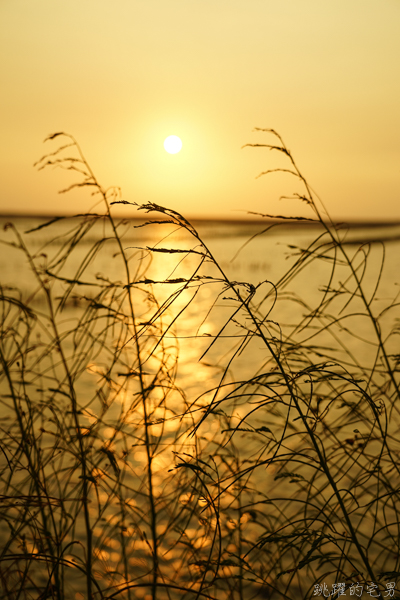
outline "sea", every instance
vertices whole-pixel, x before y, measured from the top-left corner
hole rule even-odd
[[[240,293],[243,303],[250,302],[267,316],[272,327],[298,330],[309,314],[320,305],[328,289],[337,288],[337,297],[352,289],[348,271],[343,266],[343,256],[335,251],[332,241],[320,224],[261,219],[250,221],[194,220],[183,229],[163,215],[158,219],[164,223],[133,219],[116,220],[121,241],[118,247],[106,219],[100,218],[86,230],[84,224],[92,221],[89,216],[66,217],[3,215],[0,219],[0,284],[3,295],[12,295],[39,313],[44,310],[44,297],[35,274],[35,269],[43,275],[47,269],[49,282],[55,280],[52,293],[55,300],[64,298],[59,308],[67,325],[83,313],[76,291],[90,301],[93,285],[107,285],[111,281],[127,282],[125,266],[121,258],[121,248],[130,259],[130,273],[134,302],[140,307],[144,301],[139,287],[149,289],[148,301],[157,303],[160,315],[165,315],[165,344],[170,338],[172,351],[180,353],[175,378],[189,405],[207,392],[217,379],[218,370],[227,372],[225,382],[246,381],[263,370],[268,358],[265,346],[255,339],[241,346],[237,330],[246,328],[246,321],[237,316],[238,302],[227,282]],[[379,317],[383,336],[389,336],[399,319],[398,298],[400,291],[400,222],[352,222],[335,225],[336,234],[365,290],[373,314]],[[337,354],[340,343],[331,358],[337,361],[352,361],[354,356],[364,364],[373,365],[376,355],[372,339],[374,332],[360,319],[356,336],[350,336],[344,325],[341,340],[346,349],[342,357]],[[87,369],[92,373],[82,379],[82,392],[88,389],[95,369],[93,360]],[[356,294],[351,298],[355,320],[360,299]],[[236,416],[239,421],[246,413],[244,406],[236,406]],[[246,453],[245,441],[238,441],[238,452]],[[66,294],[73,281],[80,281],[71,294]],[[328,354],[331,343],[328,328],[325,341]],[[84,598],[83,588],[74,595],[77,600]],[[247,424],[256,427],[259,421],[248,419]],[[395,338],[392,355],[398,354]],[[80,233],[72,234],[81,225]],[[215,368],[211,377],[210,364]]]
[[[301,321],[307,307],[317,306],[327,287],[332,284],[332,269],[323,255],[329,241],[320,225],[300,221],[296,222],[263,220],[248,221],[194,220],[192,224],[197,232],[198,238],[169,223],[144,225],[148,220],[124,220],[121,226],[122,246],[138,265],[139,278],[157,282],[154,287],[159,302],[165,302],[172,291],[180,287],[172,282],[179,277],[191,277],[198,265],[198,254],[185,254],[183,250],[202,251],[199,239],[205,244],[219,270],[208,259],[202,266],[201,273],[213,278],[255,286],[254,302],[280,282],[286,294],[273,308],[270,319],[295,325]],[[71,231],[83,217],[72,218],[21,216],[1,216],[0,221],[0,280],[2,286],[16,286],[25,298],[34,303],[38,301],[37,283],[26,253],[19,248],[15,231],[19,232],[39,268],[51,263],[51,256],[57,255]],[[337,231],[347,253],[352,259],[368,295],[374,294],[373,308],[378,315],[399,294],[400,270],[400,222],[352,222],[336,224]],[[85,273],[91,273],[88,277],[125,277],[123,265],[111,241],[106,249],[92,249],[102,237],[112,237],[101,219],[74,243],[69,259],[62,263],[62,278],[74,278],[89,252],[95,253]],[[219,284],[210,279],[210,284],[201,287],[196,296],[196,301],[188,304],[183,317],[176,325],[182,325],[181,336],[214,335],[230,315],[231,306],[213,293]],[[254,367],[254,354],[244,352],[239,365],[241,376],[246,377]],[[189,364],[194,357],[192,344],[187,351],[188,363],[180,359],[180,373],[193,372]],[[355,349],[367,358],[368,345],[352,340]],[[287,276],[300,257],[302,259],[301,268]],[[60,287],[60,295],[68,284],[66,280]],[[73,300],[69,301],[68,310],[73,311]],[[184,307],[185,300],[183,295],[178,302]],[[179,249],[179,253],[166,252],[174,248]],[[318,260],[311,260],[317,254],[321,255]],[[342,258],[338,254],[338,265]]]

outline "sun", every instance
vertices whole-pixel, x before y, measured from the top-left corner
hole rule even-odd
[[[165,139],[164,143],[164,147],[167,152],[171,154],[175,154],[179,152],[181,150],[182,146],[182,142],[180,138],[178,136],[174,135],[170,135]]]

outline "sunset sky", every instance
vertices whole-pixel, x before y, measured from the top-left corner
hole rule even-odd
[[[73,178],[56,171],[37,172],[32,165],[45,153],[56,149],[58,141],[41,143],[48,134],[62,130],[74,135],[103,186],[121,185],[125,201],[162,203],[191,217],[243,218],[247,211],[296,215],[305,209],[292,200],[279,200],[279,196],[301,191],[293,179],[276,174],[256,179],[261,170],[287,165],[282,158],[264,149],[240,148],[247,143],[271,143],[269,135],[252,131],[255,127],[276,129],[283,137],[304,175],[323,200],[333,218],[341,219],[400,219],[400,0],[114,0],[2,0],[0,4],[1,129],[2,135],[0,213],[60,214],[86,211],[94,201],[82,190],[63,197],[56,192]],[[174,155],[166,153],[162,143],[169,134],[181,137],[183,149]]]

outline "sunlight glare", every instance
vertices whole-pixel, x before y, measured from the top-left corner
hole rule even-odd
[[[182,147],[182,142],[181,140],[178,136],[172,135],[166,138],[164,142],[164,147],[167,152],[171,154],[175,154],[179,152],[180,151]]]

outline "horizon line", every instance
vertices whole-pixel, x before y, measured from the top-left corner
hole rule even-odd
[[[213,222],[231,224],[262,224],[262,223],[312,226],[321,225],[321,222],[312,218],[283,216],[277,215],[273,217],[261,214],[257,217],[239,218],[229,218],[221,216],[209,217],[194,217],[185,216],[184,218],[191,222],[209,224]],[[351,219],[328,219],[334,226],[343,225],[348,225],[354,227],[383,227],[400,225],[400,220],[394,219],[378,220],[349,218]],[[86,213],[68,214],[17,212],[0,212],[0,218],[8,218],[13,219],[18,218],[57,219],[65,219],[94,215],[98,213]],[[130,216],[118,215],[118,218],[135,221],[155,221],[159,217],[147,215],[140,216]]]

